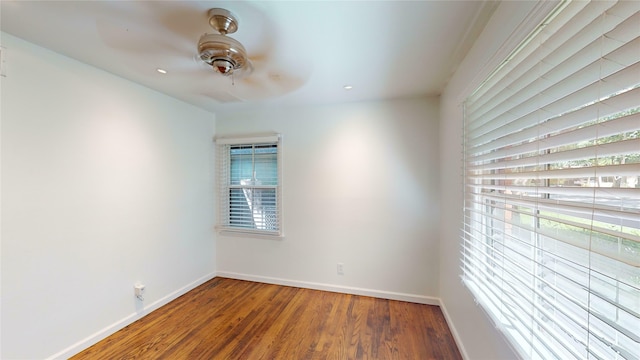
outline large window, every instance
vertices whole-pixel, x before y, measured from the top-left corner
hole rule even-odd
[[[218,149],[219,212],[219,229],[228,231],[256,233],[270,235],[281,235],[280,188],[280,136],[267,136],[265,137],[239,138],[225,138],[217,139]]]
[[[549,16],[482,84],[465,102],[464,146],[465,190],[462,261],[463,281],[524,359],[640,359],[640,1],[577,1],[561,3]]]

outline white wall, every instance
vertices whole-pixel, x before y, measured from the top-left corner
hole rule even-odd
[[[214,115],[161,94],[2,33],[2,44],[6,49],[6,77],[1,79],[2,161],[2,265],[2,359],[40,359],[57,354],[63,358],[212,276],[215,270],[212,141],[215,123]],[[133,284],[142,280],[147,286],[144,306],[133,297]]]
[[[283,135],[283,183],[284,239],[275,240],[220,235],[217,240],[217,268],[220,275],[293,285],[429,302],[438,292],[438,139],[438,98],[350,104],[337,106],[279,109],[269,108],[258,111],[248,111],[216,116],[216,134],[223,135],[275,131]],[[344,262],[344,276],[337,276],[336,265]]]
[[[540,21],[554,3],[548,1],[544,6],[534,1],[506,1],[501,3],[488,24],[448,85],[442,97],[440,118],[441,194],[442,212],[441,235],[440,287],[439,292],[450,325],[466,359],[513,359],[517,357],[502,335],[495,327],[461,282],[460,259],[460,225],[462,221],[463,191],[462,182],[462,135],[463,113],[462,102],[479,84]]]

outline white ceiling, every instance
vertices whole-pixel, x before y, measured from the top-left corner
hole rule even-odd
[[[318,104],[434,95],[438,95],[488,20],[497,3],[492,1],[14,1],[2,0],[0,30],[211,111],[224,112],[248,107],[299,104]],[[241,42],[255,61],[255,70],[249,77],[234,81],[215,73],[196,59],[196,47],[199,37],[205,32],[216,33],[208,24],[207,11],[214,7],[227,8],[239,19],[239,30],[230,36]],[[349,92],[342,88],[347,83],[354,86]],[[157,72],[157,68],[167,69],[165,76]]]

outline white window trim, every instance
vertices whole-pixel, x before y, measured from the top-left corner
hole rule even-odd
[[[223,236],[246,237],[268,239],[284,239],[283,222],[282,191],[283,158],[282,153],[282,135],[278,133],[269,133],[267,134],[257,134],[226,136],[218,136],[213,139],[216,145],[216,165],[217,197],[217,208],[218,214],[215,228],[218,233]],[[221,177],[227,173],[228,169],[222,169],[225,165],[221,158],[221,154],[222,146],[227,145],[258,144],[262,143],[277,143],[277,169],[278,183],[275,187],[276,191],[276,204],[278,216],[278,230],[274,231],[232,227],[224,224],[224,212],[228,210],[228,204],[224,204],[225,194],[230,188]]]

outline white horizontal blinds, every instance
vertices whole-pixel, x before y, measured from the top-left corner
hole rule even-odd
[[[280,223],[279,156],[279,140],[268,138],[249,138],[244,140],[253,140],[257,143],[246,143],[241,139],[235,140],[223,139],[219,140],[220,162],[220,208],[221,226],[227,229],[254,232],[280,234]]]
[[[462,263],[464,281],[525,358],[551,358],[640,359],[640,1],[564,2],[465,102],[465,204]]]

